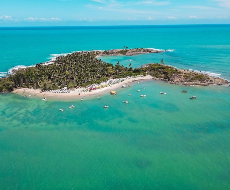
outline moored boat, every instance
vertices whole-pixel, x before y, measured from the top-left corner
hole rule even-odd
[[[105,105],[104,108],[109,108],[109,106],[107,105]]]
[[[115,91],[111,91],[110,94],[112,95],[116,95],[118,93]]]
[[[192,100],[193,99],[196,99],[196,96],[194,96],[189,98]]]
[[[73,104],[72,106],[68,107],[71,109],[75,107]]]

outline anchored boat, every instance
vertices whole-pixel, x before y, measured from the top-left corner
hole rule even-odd
[[[115,91],[111,91],[110,94],[112,95],[116,95],[118,93]]]
[[[68,107],[71,109],[75,107],[73,104],[72,106]]]

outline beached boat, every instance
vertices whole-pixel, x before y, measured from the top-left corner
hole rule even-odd
[[[110,94],[112,95],[116,95],[118,93],[115,91],[111,91]]]
[[[48,99],[44,98],[43,97],[42,101],[46,101]]]
[[[85,99],[81,98],[81,102],[82,101]]]
[[[192,100],[193,99],[196,99],[196,96],[194,96],[189,98]]]
[[[109,106],[107,105],[105,105],[104,108],[109,108]]]
[[[122,85],[122,88],[127,88],[127,86],[126,85]]]
[[[160,92],[160,94],[166,95],[168,93],[164,92]]]

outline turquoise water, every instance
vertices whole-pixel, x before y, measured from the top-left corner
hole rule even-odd
[[[12,94],[0,95],[0,189],[137,189],[230,189],[230,169],[230,91],[229,87],[220,86],[202,87],[186,87],[171,85],[162,82],[146,81],[139,84],[133,84],[129,89],[119,89],[117,96],[104,95],[101,99],[86,99],[82,102],[76,101],[50,101],[44,102],[39,99],[27,98]],[[40,62],[47,61],[51,54],[63,53],[80,50],[122,48],[124,45],[132,47],[152,47],[162,49],[176,49],[172,52],[142,56],[126,57],[110,57],[102,58],[115,64],[118,60],[126,65],[131,61],[133,67],[137,67],[144,63],[157,62],[163,58],[166,63],[180,68],[193,69],[217,73],[230,80],[229,52],[230,46],[230,26],[192,26],[168,27],[147,27],[79,28],[58,28],[0,29],[0,71],[4,72],[17,65],[30,65]],[[197,100],[190,100],[189,97],[197,95]],[[67,109],[72,104],[76,105],[74,109]],[[187,94],[180,93],[183,89],[188,90]],[[160,91],[165,91],[168,95],[160,95]],[[147,98],[140,98],[140,94],[146,94]],[[102,109],[107,103],[110,109]],[[130,104],[124,104],[123,100],[128,100]],[[60,107],[65,112],[59,112]]]
[[[219,74],[226,78],[230,79],[230,66],[229,62],[230,58],[230,25],[190,25],[186,26],[164,26],[108,27],[74,27],[28,28],[0,28],[0,72],[6,72],[11,68],[18,65],[32,65],[41,62],[48,61],[52,54],[68,53],[73,51],[90,50],[94,49],[99,50],[122,48],[125,46],[132,48],[139,47],[163,49],[174,49],[175,51],[162,54],[149,56],[146,58],[141,57],[137,62],[159,62],[162,58],[168,64],[187,69],[193,69],[212,72]]]

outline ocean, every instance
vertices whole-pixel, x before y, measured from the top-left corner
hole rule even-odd
[[[35,98],[27,98],[13,94],[0,94],[0,190],[49,189],[169,189],[197,189],[230,189],[230,87],[222,86],[196,87],[185,87],[157,81],[146,81],[133,84],[130,88],[118,90],[117,96],[103,95],[100,100],[96,98],[86,98],[83,102],[77,101],[49,100],[45,102]],[[130,48],[147,48],[166,49],[170,51],[164,53],[143,55],[128,57],[103,57],[101,60],[115,64],[119,62],[127,67],[131,63],[133,67],[138,67],[143,64],[160,62],[162,58],[165,64],[170,65],[183,69],[190,69],[204,72],[214,76],[219,76],[230,80],[230,25],[179,25],[177,26],[121,26],[99,27],[54,27],[0,28],[0,75],[4,77],[11,68],[19,65],[29,66],[48,61],[57,54],[68,53],[75,51],[92,50],[120,49],[126,46]],[[190,96],[197,96],[197,100],[190,100]],[[140,94],[147,94],[146,98],[140,98]],[[110,105],[109,109],[103,109],[103,105]],[[75,105],[75,109],[68,109],[70,105]],[[167,92],[167,95],[161,95],[160,91]],[[124,104],[123,100],[128,100],[130,104]],[[187,94],[180,93],[187,89]],[[65,112],[59,112],[60,107]]]

